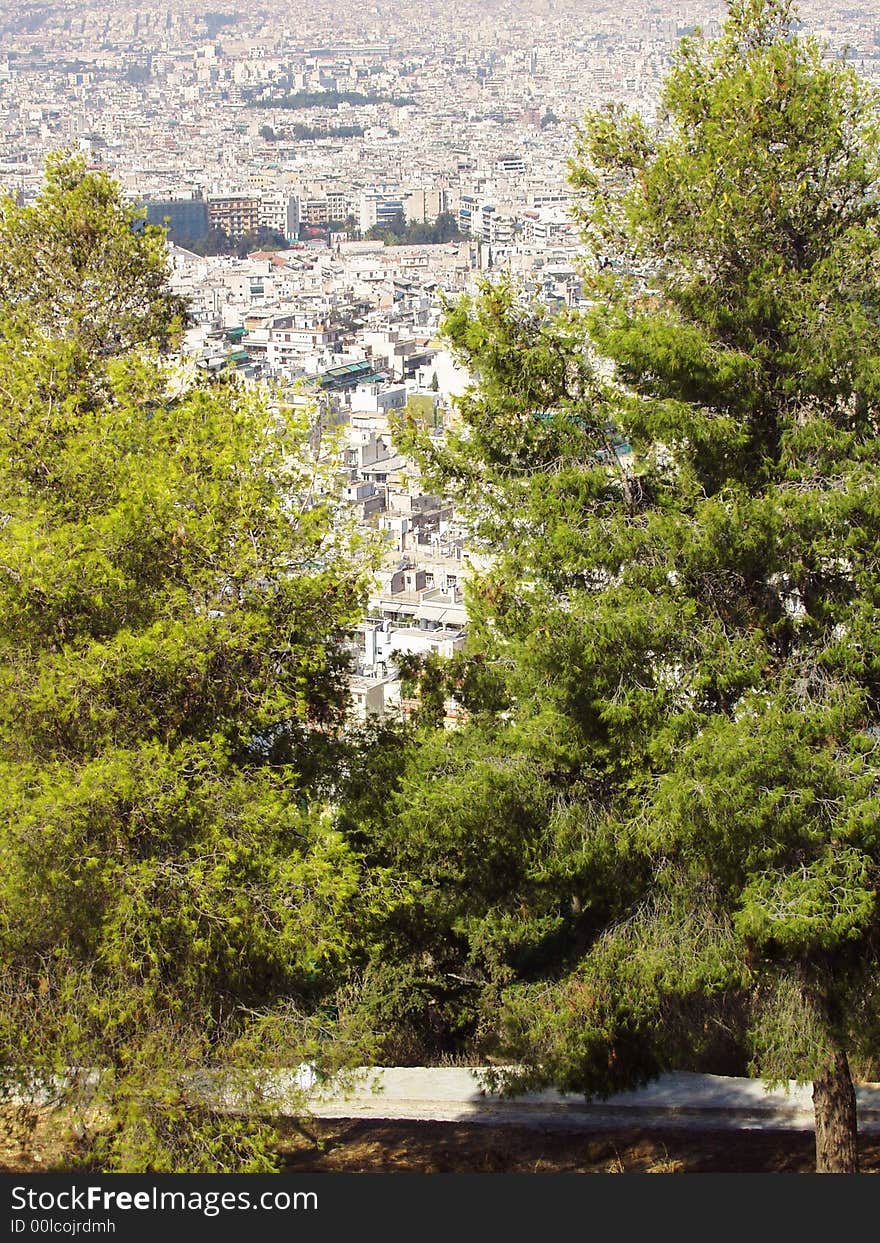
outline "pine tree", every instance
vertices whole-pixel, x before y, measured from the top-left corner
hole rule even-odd
[[[525,974],[506,993],[503,1048],[523,1064],[522,1084],[548,1083],[601,1096],[672,1067],[710,1067],[737,1047],[747,1049],[754,1074],[813,1083],[819,1171],[856,1169],[856,1110],[850,1065],[870,1067],[878,1037],[878,759],[880,664],[875,618],[880,582],[880,317],[877,128],[871,95],[848,67],[792,33],[788,0],[734,0],[720,40],[685,39],[663,89],[661,118],[656,128],[616,107],[590,113],[581,129],[571,177],[580,197],[589,311],[552,316],[524,291],[500,281],[450,311],[445,332],[477,380],[458,405],[463,429],[438,453],[422,448],[435,480],[470,506],[475,533],[496,560],[471,590],[475,655],[506,681],[509,706],[494,718],[494,746],[555,792],[538,840],[568,855],[571,885],[556,901],[566,933],[543,977]]]
[[[104,172],[88,170],[84,157],[56,152],[46,160],[44,185],[34,204],[21,206],[9,195],[0,199],[0,304],[13,307],[54,337],[78,342],[90,353],[113,354],[142,344],[165,347],[182,326],[183,303],[168,291],[166,250],[163,229],[145,223],[145,213],[123,199],[119,185]]]

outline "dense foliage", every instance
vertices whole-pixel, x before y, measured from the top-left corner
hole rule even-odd
[[[92,354],[107,355],[145,344],[164,347],[174,338],[182,323],[183,304],[168,292],[163,230],[143,223],[143,214],[123,200],[114,181],[101,171],[88,171],[83,157],[56,155],[47,160],[45,186],[33,205],[21,206],[9,195],[0,199],[0,305],[10,306],[39,326],[46,335],[76,343]]]
[[[367,240],[381,240],[387,245],[441,244],[450,241],[458,240],[460,235],[456,216],[449,212],[441,212],[433,222],[407,221],[402,210],[396,217],[385,223],[375,225],[364,234]]]
[[[397,107],[415,104],[414,98],[406,96],[397,97],[363,93],[358,91],[330,89],[314,91],[302,90],[279,95],[267,95],[264,88],[248,88],[243,93],[248,106],[275,109],[298,110],[315,108],[333,110],[338,110],[340,103],[355,107],[374,106],[380,104],[388,104]]]
[[[367,962],[393,896],[382,872],[369,871],[333,825],[332,806],[345,756],[348,663],[341,639],[358,616],[373,554],[353,535],[335,501],[332,447],[318,445],[309,421],[230,381],[205,381],[144,351],[108,352],[108,333],[97,340],[65,327],[85,322],[85,308],[74,297],[62,322],[39,313],[53,291],[35,286],[23,310],[5,302],[0,334],[0,796],[0,1060],[23,1082],[57,1089],[64,1101],[91,1102],[105,1120],[96,1156],[110,1169],[265,1168],[271,1161],[258,1120],[266,1105],[252,1076],[235,1079],[239,1103],[251,1102],[256,1121],[234,1120],[194,1087],[193,1070],[291,1066],[306,1058],[336,1062],[370,1057],[345,1016],[351,973]],[[160,270],[153,233],[116,234],[122,210],[103,178],[58,184],[50,174],[51,211],[96,237],[106,228],[134,269]],[[113,304],[113,267],[103,273],[102,306]],[[76,1068],[100,1071],[97,1087]]]
[[[471,655],[494,690],[461,737],[433,736],[403,779],[395,852],[416,848],[441,825],[463,826],[449,847],[456,873],[485,858],[499,891],[468,871],[469,915],[457,909],[444,925],[456,936],[505,912],[507,935],[492,938],[511,975],[498,1047],[525,1067],[521,1079],[602,1094],[670,1067],[716,1066],[741,1051],[759,1074],[814,1081],[820,1168],[853,1168],[855,1117],[848,1058],[865,1067],[877,1053],[880,671],[875,621],[880,587],[880,318],[877,126],[873,100],[851,70],[793,34],[785,0],[734,0],[720,41],[684,40],[665,86],[657,129],[614,106],[587,115],[572,168],[586,244],[584,279],[593,310],[550,316],[528,292],[501,281],[450,309],[445,333],[477,379],[459,404],[461,428],[440,451],[421,441],[434,484],[457,493],[493,566],[475,577],[470,599],[475,635]],[[441,904],[451,887],[439,868],[429,878]],[[414,790],[427,764],[437,779]]]

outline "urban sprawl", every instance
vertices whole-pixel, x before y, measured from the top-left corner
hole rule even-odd
[[[450,502],[423,489],[415,464],[395,452],[391,425],[405,408],[440,437],[467,379],[438,336],[444,298],[473,289],[481,276],[509,272],[550,307],[578,305],[582,294],[576,259],[580,243],[566,175],[577,123],[587,108],[615,101],[655,118],[661,82],[680,38],[698,28],[717,35],[724,6],[616,5],[600,0],[395,5],[228,8],[187,3],[145,9],[125,1],[93,9],[71,2],[4,5],[0,13],[0,187],[26,204],[39,192],[47,153],[73,149],[120,182],[128,198],[168,231],[173,288],[189,302],[183,350],[199,368],[235,370],[245,383],[270,379],[294,401],[314,402],[345,434],[343,491],[359,522],[386,533],[387,556],[353,645],[352,698],[359,717],[407,710],[395,657],[402,652],[448,656],[463,646],[467,622],[462,586],[470,565],[466,529]],[[880,77],[880,5],[835,9],[812,1],[799,6],[804,26],[869,80]]]

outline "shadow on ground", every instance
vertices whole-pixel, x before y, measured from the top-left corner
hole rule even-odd
[[[653,1128],[623,1128],[618,1131],[563,1133],[525,1127],[433,1122],[355,1121],[336,1120],[310,1124],[308,1136],[289,1127],[282,1141],[286,1173],[350,1172],[451,1173],[813,1173],[815,1153],[813,1133],[801,1131],[706,1131]],[[880,1135],[861,1136],[860,1155],[862,1172],[880,1172]]]

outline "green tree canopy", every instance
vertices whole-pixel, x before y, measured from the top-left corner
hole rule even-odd
[[[460,235],[456,216],[449,212],[441,212],[433,222],[407,221],[402,210],[392,220],[374,226],[365,233],[366,240],[382,240],[387,245],[413,245],[440,244],[458,239]]]
[[[163,229],[144,224],[144,214],[123,200],[119,186],[103,172],[89,171],[83,157],[57,154],[46,159],[45,185],[33,205],[21,207],[9,196],[0,197],[0,308],[11,309],[41,325],[48,335],[78,342],[93,353],[119,352],[141,344],[166,345],[179,329],[184,306],[167,289],[167,258]]]
[[[685,39],[664,88],[658,127],[614,107],[588,114],[580,133],[571,179],[580,191],[589,311],[550,316],[527,292],[501,281],[450,310],[445,332],[476,380],[458,404],[463,428],[439,451],[421,446],[434,483],[458,494],[494,564],[471,588],[475,659],[504,679],[507,704],[478,727],[514,773],[530,762],[535,784],[551,791],[544,824],[567,823],[572,856],[590,859],[556,907],[569,928],[550,969],[507,990],[502,1047],[521,1061],[524,1081],[603,1094],[670,1067],[716,1066],[724,1049],[742,1048],[756,1074],[814,1082],[819,1169],[854,1168],[856,1122],[849,1059],[864,1067],[876,1056],[878,1028],[878,653],[875,620],[880,558],[880,317],[877,128],[873,99],[851,69],[793,33],[786,0],[734,0],[720,40]],[[471,780],[455,766],[452,742],[445,784]],[[523,910],[540,912],[524,885]]]
[[[21,1083],[68,1085],[67,1099],[95,1089],[70,1074],[83,1066],[102,1072],[94,1105],[109,1121],[91,1158],[119,1170],[265,1168],[270,1161],[258,1120],[233,1120],[191,1089],[196,1071],[295,1065],[306,1058],[359,1061],[368,1056],[346,1017],[349,977],[367,962],[393,896],[382,872],[370,872],[334,826],[333,807],[345,758],[348,662],[342,639],[358,616],[374,554],[350,529],[335,498],[334,456],[307,419],[232,380],[207,380],[143,350],[105,357],[106,334],[91,349],[61,321],[36,318],[51,289],[40,289],[28,304],[34,318],[6,317],[0,342],[0,699],[0,1058]],[[81,194],[90,203],[98,188],[74,185],[57,208],[70,228]],[[135,272],[155,252],[153,235],[132,234]],[[238,1080],[241,1099],[263,1109],[252,1080]]]

